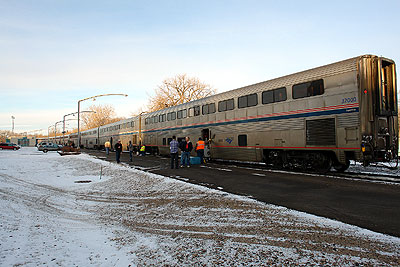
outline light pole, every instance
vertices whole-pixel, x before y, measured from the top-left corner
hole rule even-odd
[[[65,120],[66,122],[65,118],[68,116],[77,114],[79,112],[72,112],[74,113],[70,113],[63,116],[63,133],[62,131],[63,135],[63,144],[64,144],[65,128]],[[82,111],[79,113],[89,113],[87,112],[97,113],[94,111]]]
[[[98,95],[86,98],[79,100],[78,101],[78,133],[78,138],[77,143],[78,141],[78,146],[80,149],[80,102],[82,102],[91,99],[95,99],[99,97],[108,96],[115,96],[113,95],[123,96],[127,97],[129,95],[125,94],[101,94],[103,95]]]
[[[11,116],[12,122],[12,133],[14,133],[14,123],[15,117],[13,116]]]
[[[47,141],[49,142],[49,135],[51,134],[49,134],[51,126],[52,127],[54,126],[52,125],[51,124],[48,128],[48,137]]]
[[[142,112],[139,115],[139,149],[142,145],[142,138],[141,134],[142,122],[142,114],[144,114],[148,112],[146,111]]]

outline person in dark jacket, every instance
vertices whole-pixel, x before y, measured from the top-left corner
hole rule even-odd
[[[170,147],[171,163],[171,169],[174,169],[174,165],[177,170],[179,168],[178,161],[178,147],[179,145],[177,141],[176,140],[176,136],[174,136],[173,135],[172,140],[170,143]]]
[[[190,167],[190,154],[193,148],[193,146],[191,142],[189,137],[185,137],[187,138],[185,140],[181,142],[180,146],[181,152],[182,150],[181,157],[181,167],[182,167],[186,164],[187,167]]]
[[[130,162],[134,161],[133,160],[133,157],[134,147],[131,140],[130,142],[129,140],[129,143],[127,147],[129,152]]]
[[[115,144],[115,148],[114,146],[116,153],[116,159],[117,163],[120,163],[120,157],[122,150],[122,145],[120,140]]]

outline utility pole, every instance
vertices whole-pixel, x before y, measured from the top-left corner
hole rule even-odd
[[[14,133],[14,123],[15,117],[13,116],[11,116],[12,122],[12,133]]]

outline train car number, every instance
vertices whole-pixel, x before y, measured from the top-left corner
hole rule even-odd
[[[357,98],[355,97],[351,97],[353,98],[343,98],[342,100],[342,104],[350,103],[354,103],[357,102]]]

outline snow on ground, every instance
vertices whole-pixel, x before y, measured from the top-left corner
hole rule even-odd
[[[385,162],[379,163],[374,163],[370,165],[365,167],[361,163],[353,161],[349,161],[351,162],[349,169],[345,172],[363,173],[372,174],[384,175],[399,176],[400,178],[400,166],[395,163],[396,162],[386,163]]]
[[[0,266],[16,265],[35,266],[39,264],[69,266],[86,266],[92,264],[96,266],[200,266],[299,265],[352,266],[356,264],[392,266],[400,264],[400,238],[392,237],[335,221],[271,205],[264,204],[251,199],[148,173],[125,166],[107,162],[85,155],[60,157],[56,152],[42,153],[33,148],[23,148],[19,151],[0,151]],[[91,181],[91,183],[75,183],[80,181]]]

